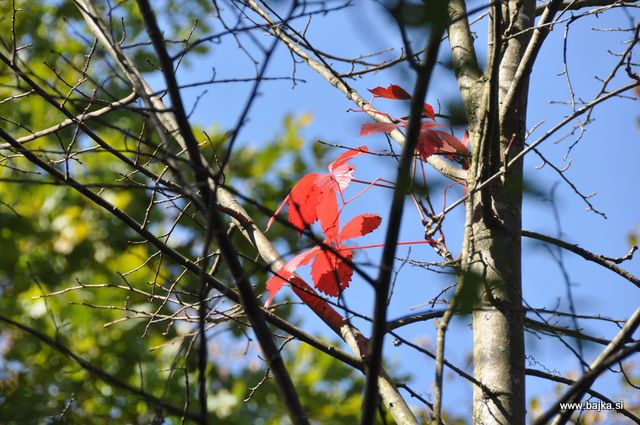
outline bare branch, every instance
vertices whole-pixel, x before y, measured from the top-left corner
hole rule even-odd
[[[255,0],[248,0],[247,5],[265,21],[269,24],[269,28],[272,34],[279,39],[295,54],[302,59],[315,71],[330,84],[335,87],[341,92],[359,108],[375,121],[389,123],[391,122],[389,118],[379,113],[363,98],[359,95],[357,91],[346,84],[337,73],[327,66],[315,60],[291,37],[283,30],[283,26],[277,24],[261,6]],[[433,155],[429,157],[428,161],[433,167],[444,175],[457,181],[465,181],[466,177],[466,171],[450,164],[438,156]],[[398,130],[394,130],[388,135],[401,145],[405,144],[405,136]]]
[[[526,371],[527,375],[541,378],[569,385],[573,385],[575,381],[565,377],[559,376],[545,372],[540,370],[527,368]],[[615,405],[615,402],[601,393],[592,389],[588,389],[586,393],[601,400],[612,405]],[[623,409],[618,412],[634,421],[636,424],[640,424],[640,418],[635,415],[627,409]]]
[[[166,113],[167,109],[161,99],[155,95],[140,73],[118,44],[111,39],[93,5],[86,0],[75,0],[89,26],[134,86],[136,92],[155,113],[151,117],[160,116],[154,121],[154,125],[164,127],[166,133],[172,135],[184,149],[185,144],[178,131],[178,127],[172,114]],[[285,261],[232,194],[219,185],[216,189],[216,200],[225,211],[229,211],[244,235],[256,249],[262,258],[275,273],[284,265]],[[351,325],[329,306],[325,303],[307,303],[307,305],[344,340],[358,357],[364,357],[366,353],[366,341],[358,329]],[[401,423],[415,424],[411,411],[386,373],[382,372],[379,378],[380,391],[386,406],[396,418],[404,419]],[[292,330],[294,335],[304,341],[310,342],[316,348],[321,347],[324,352],[331,353],[333,348],[307,334],[296,331],[294,326],[273,314],[266,312],[268,321],[286,331]],[[291,286],[299,297],[316,293],[300,279],[299,285],[305,289]],[[237,294],[227,289],[220,291],[234,301],[239,302]],[[357,365],[361,362],[343,353],[340,356],[352,365]],[[208,275],[207,282],[217,289],[215,281]],[[192,272],[199,273],[198,268],[189,268]],[[316,295],[311,297],[312,301],[319,299]],[[280,31],[279,26],[273,31]],[[252,3],[255,7],[259,7],[256,3]],[[269,25],[274,25],[270,19]],[[439,159],[448,166],[443,159]]]
[[[483,74],[479,66],[467,15],[466,4],[465,0],[450,0],[448,6],[449,17],[451,22],[448,29],[448,37],[450,45],[453,66],[458,81],[458,85],[468,114],[475,114],[482,90],[476,87],[481,81]],[[473,117],[470,117],[470,121],[473,121]]]
[[[134,93],[131,94],[122,99],[112,103],[98,110],[81,114],[72,119],[67,119],[56,125],[43,130],[37,131],[30,135],[19,138],[16,140],[21,143],[26,143],[59,131],[73,124],[83,121],[85,121],[105,115],[131,103],[137,99],[137,95]],[[5,149],[11,146],[7,144],[0,144],[0,149]]]
[[[591,7],[614,6],[624,6],[636,4],[638,0],[574,0],[563,2],[560,6],[560,10],[578,10],[584,8]],[[542,15],[547,8],[551,2],[537,5],[536,11],[536,15]]]
[[[589,371],[583,375],[580,379],[576,380],[570,388],[542,415],[533,423],[537,425],[547,424],[557,413],[558,415],[553,422],[554,425],[563,424],[569,420],[575,408],[571,407],[567,408],[560,413],[560,405],[566,403],[578,403],[582,397],[584,393],[588,390],[599,375],[606,371],[608,367],[622,360],[632,354],[637,353],[640,349],[640,341],[625,347],[625,344],[635,331],[640,325],[640,308],[637,308],[625,325],[611,342],[590,365]]]
[[[612,259],[599,255],[593,253],[580,247],[576,244],[571,244],[565,241],[546,235],[526,230],[522,230],[522,236],[523,236],[549,243],[572,252],[587,260],[600,265],[610,270],[623,277],[635,285],[640,288],[640,279],[627,271],[617,266],[612,260],[618,260],[616,259]],[[627,255],[630,259],[630,254]]]
[[[544,41],[552,28],[550,24],[553,20],[557,11],[562,3],[562,0],[552,0],[547,5],[529,42],[510,85],[507,93],[502,100],[500,110],[500,116],[503,117],[514,107],[514,103],[520,95],[521,90],[525,87],[525,83],[528,79],[537,56]]]
[[[290,376],[265,320],[264,315],[258,305],[254,291],[240,262],[235,249],[227,235],[221,231],[225,225],[216,207],[215,191],[211,191],[207,168],[204,163],[187,117],[173,69],[173,63],[165,47],[163,38],[154,13],[147,0],[138,0],[138,5],[144,18],[149,36],[158,55],[169,93],[178,128],[186,145],[198,185],[203,194],[209,223],[208,227],[216,240],[223,256],[230,268],[239,290],[243,306],[278,386],[292,421],[295,424],[308,424],[309,420],[301,404]],[[206,392],[200,391],[202,411],[206,412]],[[202,286],[205,286],[204,277],[207,266],[202,266],[201,271]],[[204,340],[201,349],[206,346],[206,340]],[[201,338],[205,338],[203,330]]]
[[[432,74],[437,58],[442,36],[445,28],[434,23],[431,29],[430,37],[425,51],[423,64],[418,73],[411,101],[411,112],[408,132],[398,167],[395,187],[391,204],[386,235],[380,265],[380,270],[375,291],[374,312],[370,356],[368,360],[367,378],[362,406],[363,410],[361,425],[370,425],[374,423],[377,392],[377,379],[382,363],[382,352],[383,342],[386,331],[386,319],[389,291],[403,211],[406,190],[410,183],[410,168],[418,141],[420,130],[420,120],[424,101]]]
[[[70,358],[77,363],[80,367],[93,374],[105,382],[116,387],[126,391],[145,400],[150,404],[158,407],[175,416],[187,418],[192,421],[201,422],[200,416],[169,404],[161,399],[140,389],[133,387],[114,376],[85,360],[59,341],[55,340],[35,329],[4,316],[0,314],[0,321],[4,322],[34,337],[64,355]]]

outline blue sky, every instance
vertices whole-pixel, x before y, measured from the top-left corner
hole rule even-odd
[[[589,200],[609,218],[585,210],[585,204],[548,166],[536,170],[541,160],[530,155],[525,163],[525,180],[545,196],[525,196],[522,228],[560,237],[595,252],[615,257],[624,255],[629,248],[628,236],[640,228],[637,182],[637,160],[640,156],[639,135],[636,119],[640,114],[637,100],[613,99],[598,107],[579,144],[565,157],[575,136],[558,141],[569,128],[542,144],[541,151],[561,169],[571,162],[567,175],[583,193],[598,193]],[[284,115],[310,113],[314,121],[302,132],[309,146],[316,138],[353,147],[366,144],[372,149],[386,149],[385,136],[358,137],[359,126],[367,120],[362,114],[346,112],[355,106],[307,66],[300,63],[295,66],[295,76],[306,81],[293,87],[291,81],[266,81],[237,142],[260,145],[281,130]],[[359,2],[351,9],[312,19],[306,37],[319,49],[346,57],[395,48],[381,57],[397,57],[401,44],[398,31],[374,2]],[[606,78],[616,58],[607,51],[622,52],[632,34],[600,30],[606,28],[628,26],[628,17],[618,9],[595,17],[584,18],[571,25],[568,35],[568,68],[576,99],[590,101],[601,87],[596,77]],[[587,262],[566,251],[561,254],[579,313],[600,314],[624,320],[638,304],[638,288],[608,271]],[[569,98],[568,84],[563,74],[563,25],[559,24],[548,39],[533,70],[529,99],[528,128],[541,123],[528,141],[536,139],[572,111],[566,102]],[[545,246],[524,239],[523,260],[524,297],[531,306],[568,310],[567,288],[561,270]],[[454,279],[406,265],[399,274],[388,316],[393,318],[428,309],[425,304]],[[199,125],[227,130],[234,125],[251,86],[247,83],[211,85],[192,117]],[[180,73],[181,83],[209,78],[213,66],[219,78],[254,76],[255,67],[232,38],[224,38],[220,44],[213,45],[210,56]],[[385,350],[393,370],[414,375],[414,388],[427,397],[432,393],[433,362],[405,346],[395,347],[387,337]],[[527,349],[534,367],[564,373],[579,370],[576,358],[553,338],[527,335]],[[470,318],[456,319],[447,340],[447,358],[468,371],[471,343]],[[414,82],[406,68],[397,67],[348,82],[367,99],[366,89],[396,83],[410,90]],[[370,211],[386,217],[391,192],[375,188],[348,206],[347,216]],[[439,65],[426,100],[433,104],[446,104],[458,95],[450,70]],[[470,410],[470,385],[458,379],[445,381],[445,408],[464,414]],[[355,160],[357,178],[368,180],[383,176],[394,179],[396,169],[390,159],[360,158]],[[373,293],[363,280],[355,278],[345,296],[349,307],[370,315]],[[447,244],[456,256],[459,251],[464,212],[458,207],[446,220]],[[410,325],[400,332],[410,340],[424,342],[435,350],[435,329],[432,322]],[[292,56],[280,45],[268,68],[268,76],[292,76]],[[418,240],[423,230],[413,208],[408,202],[400,240]],[[613,337],[616,327],[580,320],[580,325],[595,336]],[[599,380],[595,386],[617,401],[620,375]],[[330,331],[302,308],[298,310],[310,331],[333,338]],[[529,395],[551,396],[554,387],[537,378],[529,378]],[[423,261],[439,261],[429,246],[414,246],[410,257]],[[478,52],[484,62],[486,21],[475,25]],[[359,252],[356,260],[377,262],[381,251]],[[362,240],[371,243],[381,242],[384,234],[384,227]],[[609,86],[614,89],[629,82],[624,73]],[[623,266],[636,274],[640,272],[637,258]],[[463,194],[458,187],[448,191],[449,203]],[[585,351],[588,362],[599,352],[587,345]],[[377,100],[378,108],[395,108],[391,101]],[[202,90],[187,90],[187,100],[193,100]],[[553,205],[547,200],[557,183]],[[441,186],[431,194],[440,202]],[[441,59],[446,60],[448,44],[443,45]],[[426,170],[430,179],[439,179],[433,170]],[[399,249],[399,257],[408,255],[408,247]],[[335,158],[342,152],[336,149],[328,157]],[[561,221],[554,220],[554,204]],[[263,44],[271,43],[268,37],[262,37]],[[355,321],[366,331],[366,323]],[[307,21],[298,21],[299,29]],[[351,191],[361,190],[355,184]]]

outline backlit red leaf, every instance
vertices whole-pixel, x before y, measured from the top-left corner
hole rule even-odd
[[[372,123],[366,123],[362,125],[359,135],[361,136],[365,136],[378,133],[388,133],[398,128],[400,125],[393,123],[385,123],[376,122]]]
[[[304,176],[294,187],[289,195],[278,208],[268,223],[267,230],[274,221],[275,217],[286,203],[288,207],[289,222],[301,231],[316,222],[319,218],[319,211],[323,211],[324,219],[323,231],[332,228],[337,229],[337,204],[336,191],[342,193],[351,181],[356,167],[347,163],[349,160],[368,151],[367,146],[361,146],[356,149],[345,152],[329,165],[329,173],[323,174],[311,173]],[[334,230],[332,240],[337,240],[337,230]]]
[[[341,291],[348,287],[353,274],[353,270],[351,266],[345,262],[343,258],[351,261],[353,255],[352,250],[344,249],[340,251],[342,259],[330,251],[325,250],[318,254],[311,268],[311,274],[315,287],[320,291],[330,296],[337,297]]]
[[[378,228],[381,223],[382,219],[380,216],[373,214],[362,214],[355,217],[344,226],[340,234],[340,242],[353,238],[363,236]]]
[[[430,104],[426,103],[424,103],[423,106],[423,110],[422,112],[424,116],[431,119],[435,119],[435,113],[434,109]]]
[[[442,152],[448,152],[462,154],[466,154],[468,151],[466,146],[459,140],[454,136],[449,133],[441,131],[434,131],[443,142]]]
[[[266,227],[265,231],[268,231],[271,226],[275,221],[276,217],[280,212],[284,206],[284,205],[288,203],[289,199],[288,195],[278,207],[271,218],[269,220]]]
[[[465,130],[465,132],[462,139],[461,138],[461,142],[468,150],[469,148],[470,143],[469,140],[469,135],[468,130]]]
[[[331,188],[329,188],[323,192],[319,200],[317,211],[322,231],[325,235],[328,241],[338,243],[339,213],[337,202],[336,191]]]
[[[321,192],[316,185],[316,181],[320,175],[315,173],[311,173],[304,176],[294,187],[289,195],[288,208],[289,220],[297,229],[302,230],[317,221],[318,217],[316,209],[320,198]]]
[[[373,89],[368,89],[371,93],[378,97],[397,100],[406,100],[411,99],[410,94],[404,90],[404,89],[397,85],[392,84],[386,88],[380,87],[376,87]]]
[[[269,295],[267,300],[265,303],[265,307],[269,307],[274,297],[291,277],[291,273],[282,270],[276,275],[274,275],[267,281],[266,286]]]
[[[434,130],[436,128],[444,128],[445,126],[441,124],[435,122],[427,121],[429,122],[425,122],[421,123],[421,132],[432,130]]]
[[[355,166],[345,163],[354,157],[362,154],[368,151],[367,146],[361,146],[353,150],[347,151],[341,155],[334,161],[328,167],[330,174],[338,184],[339,190],[342,194],[351,181],[355,170]]]
[[[421,126],[421,131],[416,149],[423,160],[436,153],[447,154],[459,154],[463,155],[468,153],[467,147],[454,136],[449,133],[439,130],[434,129],[443,126],[433,122],[424,122]],[[456,155],[446,155],[453,159]]]
[[[341,254],[338,255],[330,250],[325,250],[318,246],[299,254],[286,263],[266,282],[269,295],[266,306],[270,304],[277,292],[289,281],[293,278],[297,268],[312,261],[311,274],[315,287],[320,291],[331,296],[338,296],[341,291],[348,286],[353,274],[353,270],[350,264],[353,254],[352,250],[342,246],[341,241],[362,236],[376,229],[381,224],[381,218],[373,214],[363,214],[352,219],[340,234],[339,212],[337,194],[345,189],[352,179],[355,167],[347,163],[351,159],[368,151],[366,145],[356,149],[345,152],[329,165],[329,173],[325,174],[312,173],[305,176],[297,183],[283,203],[288,204],[289,220],[297,229],[302,230],[319,220],[322,231],[325,236],[324,244],[331,246]]]
[[[268,280],[266,286],[269,296],[265,306],[266,308],[270,305],[273,298],[276,294],[292,277],[298,267],[308,264],[310,260],[321,252],[320,247],[316,247],[306,250],[300,253],[286,263]]]
[[[356,148],[348,150],[342,154],[331,163],[329,164],[328,168],[331,173],[334,173],[336,169],[347,162],[352,158],[356,156],[360,155],[368,151],[368,147],[364,145]]]
[[[433,130],[434,127],[440,127],[440,125],[432,122],[426,122],[422,124],[416,149],[423,160],[427,160],[432,155],[440,151],[443,145],[442,140],[438,136],[436,132],[438,130]]]

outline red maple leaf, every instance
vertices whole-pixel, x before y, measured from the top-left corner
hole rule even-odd
[[[289,220],[296,228],[301,229],[305,228],[309,224],[314,223],[318,218],[317,211],[315,206],[321,202],[322,192],[315,182],[321,176],[316,173],[311,173],[304,176],[294,187],[290,193],[278,210],[286,203],[288,203],[289,209]]]
[[[343,249],[339,251],[339,256],[333,252],[328,250],[321,250],[316,256],[311,268],[311,274],[314,285],[319,291],[331,296],[336,297],[340,294],[340,292],[348,287],[353,274],[353,269],[350,264],[354,253],[348,249]]]
[[[315,247],[308,250],[306,250],[297,255],[282,266],[267,282],[266,287],[269,293],[269,297],[265,305],[266,306],[270,305],[271,302],[276,293],[281,289],[284,284],[292,278],[293,274],[298,267],[305,265],[316,255],[316,251],[320,250],[320,247]]]
[[[427,103],[424,103],[423,106],[423,110],[422,112],[424,116],[431,119],[435,119],[435,112],[433,106]]]
[[[312,173],[305,175],[294,187],[276,211],[267,226],[267,231],[274,221],[275,217],[286,203],[288,207],[289,222],[301,231],[319,220],[323,231],[327,236],[337,240],[337,219],[338,215],[337,192],[342,194],[352,179],[355,166],[346,163],[351,159],[368,151],[367,146],[361,146],[353,150],[346,151],[328,166],[329,173],[322,174]]]
[[[436,153],[444,154],[450,159],[455,159],[455,155],[466,155],[468,152],[467,147],[454,136],[449,133],[439,130],[434,129],[443,126],[434,122],[425,122],[421,124],[421,129],[416,149],[423,160]]]
[[[386,88],[380,87],[376,87],[373,89],[368,89],[374,96],[388,99],[401,100],[406,100],[411,99],[411,95],[398,85],[391,84]]]
[[[270,304],[275,295],[287,281],[291,280],[296,269],[313,261],[311,268],[311,274],[314,285],[318,290],[330,296],[336,297],[349,286],[353,273],[351,262],[353,255],[353,251],[342,244],[346,240],[366,235],[376,229],[381,224],[382,218],[374,214],[362,214],[355,217],[348,223],[344,227],[340,233],[336,232],[325,233],[326,238],[323,244],[332,248],[317,246],[300,253],[286,263],[269,279],[266,285],[269,295],[266,306]]]
[[[368,90],[376,97],[378,97],[395,100],[410,100],[411,98],[410,94],[404,89],[397,85],[392,84],[385,88],[381,87],[377,87]],[[423,103],[422,115],[431,119],[435,119],[435,112],[433,106],[427,103]]]
[[[444,154],[447,158],[455,160],[459,156],[466,156],[468,153],[468,135],[465,144],[449,133],[437,129],[445,126],[431,121],[421,123],[421,129],[416,149],[423,160],[434,154]],[[405,128],[409,125],[407,121],[401,121],[398,123],[367,123],[363,124],[360,130],[360,136],[364,136],[379,133],[388,133],[401,127]]]
[[[389,133],[398,128],[400,125],[396,123],[373,122],[375,123],[366,123],[362,125],[360,131],[359,136],[365,136],[377,133]]]

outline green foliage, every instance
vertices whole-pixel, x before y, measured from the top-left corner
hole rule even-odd
[[[155,290],[160,293],[176,280],[180,271],[152,256],[155,251],[147,244],[130,244],[137,236],[119,221],[91,204],[67,187],[5,180],[17,178],[23,174],[4,166],[0,171],[5,182],[0,183],[0,192],[4,205],[0,210],[0,237],[4,255],[0,257],[0,312],[55,338],[83,358],[133,387],[141,387],[159,397],[164,394],[166,403],[183,407],[187,389],[193,398],[197,395],[194,353],[187,354],[186,344],[179,344],[184,337],[167,320],[147,327],[148,320],[131,318],[133,311],[173,314],[173,310],[150,298]],[[154,408],[138,397],[102,381],[50,347],[16,329],[0,323],[0,339],[3,353],[0,365],[0,415],[6,424],[55,423],[54,418],[64,412],[65,423],[150,423],[155,414]],[[217,375],[217,366],[210,366],[212,415],[221,417],[228,423],[254,423],[251,418],[265,418],[265,423],[281,423],[283,409],[274,398],[277,393],[271,382],[256,391],[251,402],[243,403],[247,389],[259,381],[262,368],[247,368],[245,358],[225,360],[242,365],[221,365],[235,370],[230,376]],[[279,161],[297,161],[296,169],[307,169],[300,154],[299,121],[288,117],[284,134],[258,148],[246,146],[239,149],[240,158],[246,151],[254,154],[253,166],[230,169],[226,178],[258,195],[257,199],[274,202],[299,175],[280,173],[275,183],[262,183],[258,177]],[[102,195],[134,217],[143,218],[149,199],[149,194],[136,189],[106,189]],[[93,181],[116,181],[120,176],[115,170],[119,165],[108,153],[84,157],[82,163],[98,173],[85,176]],[[191,256],[198,256],[198,248],[185,236],[174,243],[175,248]],[[336,372],[329,359],[323,359],[327,375],[337,380],[346,373],[346,369]],[[179,280],[186,293],[196,286],[196,278],[188,276]],[[310,385],[314,379],[304,378],[320,369],[304,370],[299,366],[300,381]],[[178,232],[186,235],[196,230],[196,225],[187,221],[181,224]],[[311,386],[308,390],[309,402],[322,401]],[[244,327],[234,323],[230,328],[237,337],[242,336]],[[267,280],[263,270],[255,270],[257,283]],[[74,288],[50,298],[41,298],[43,294]],[[292,244],[296,237],[284,230],[279,230]],[[252,250],[243,239],[238,238],[240,249]],[[80,287],[93,284],[121,286],[100,288]],[[180,369],[184,367],[190,376],[188,386]],[[78,168],[77,178],[82,177],[85,168]],[[28,170],[28,165],[21,160],[20,167]],[[358,389],[348,388],[354,398]],[[319,403],[314,410],[328,409]],[[110,140],[109,131],[104,130],[103,136]],[[315,355],[300,349],[307,357]],[[349,417],[348,407],[342,416]],[[138,293],[128,290],[130,284]],[[228,403],[235,400],[231,410]]]
[[[190,398],[189,410],[194,410],[197,402],[197,360],[191,334],[194,325],[168,319],[177,313],[175,306],[160,299],[173,284],[179,289],[183,302],[196,302],[198,276],[181,275],[182,269],[162,258],[151,245],[143,242],[130,228],[68,187],[55,182],[23,158],[0,149],[0,315],[37,330],[125,384],[143,390],[181,409]],[[147,424],[165,416],[152,404],[86,370],[53,347],[0,320],[0,416],[2,424],[71,423],[109,424],[114,423]],[[53,103],[63,104],[73,115],[94,110],[104,105],[91,99],[93,88],[109,102],[131,93],[124,82],[92,70],[108,69],[106,55],[98,46],[87,75],[82,72],[92,44],[77,9],[69,0],[56,2],[16,2],[16,45],[31,45],[15,57],[30,77],[57,95]],[[149,208],[153,193],[133,184],[152,185],[153,181],[140,175],[86,136],[78,136],[74,125],[28,143],[29,148],[51,160],[56,167],[89,187],[141,223],[146,218],[157,235],[178,219],[174,208]],[[300,130],[311,120],[310,115],[285,117],[282,133],[269,140],[237,148],[237,161],[226,172],[226,180],[252,198],[271,207],[311,165],[302,158]],[[271,424],[283,423],[284,411],[270,378],[245,403],[249,389],[261,380],[264,364],[249,356],[210,358],[209,372],[211,418],[225,423],[254,424],[256,416]],[[344,378],[354,372],[304,347],[298,347],[289,362],[298,366],[297,356],[306,358],[295,370],[303,385],[303,400],[315,412],[337,408],[340,401],[350,400],[335,423],[354,423],[359,386]],[[91,122],[92,127],[111,148],[142,160],[150,171],[161,174],[165,164],[149,158],[157,149],[158,142],[141,115],[122,110]],[[33,94],[2,104],[3,127],[17,138],[62,122],[66,117],[49,102]],[[195,27],[193,36],[209,29],[195,19],[203,13],[208,1],[180,2],[170,0],[158,9],[160,18],[167,21],[167,39],[184,40],[190,35],[184,29]],[[178,221],[168,245],[185,255],[195,259],[203,249],[192,236],[202,229],[188,213]],[[147,40],[135,2],[119,2],[113,16],[126,16],[127,28],[124,45]],[[31,87],[10,73],[0,73],[0,100],[28,92]],[[11,51],[11,2],[0,2],[0,30],[3,52]],[[246,330],[242,320],[216,328],[231,345],[244,343]],[[226,136],[219,131],[210,131],[211,143],[202,146],[203,154],[209,158],[225,149]],[[297,238],[285,229],[275,229],[271,237],[286,244],[297,244]],[[143,50],[134,58],[142,70],[155,71],[148,61],[152,57]],[[320,371],[327,375],[324,389],[308,377]],[[239,251],[255,256],[252,247],[238,237]],[[266,221],[266,213],[255,206],[248,205],[253,215]],[[266,273],[256,269],[254,282],[265,282]],[[70,87],[86,76],[87,82],[76,92]],[[194,52],[205,53],[208,44],[201,44]],[[149,313],[156,312],[158,320],[150,324]],[[82,151],[66,158],[64,151]],[[165,423],[181,423],[174,416]],[[220,279],[229,275],[222,267]],[[184,46],[178,42],[173,53]],[[325,152],[317,150],[316,159]]]
[[[299,392],[299,396],[310,418],[319,424],[322,418],[331,418],[331,423],[336,425],[357,423],[360,414],[361,392],[364,380],[356,375],[357,372],[332,358],[300,343],[295,349],[289,349],[290,358],[288,368]],[[217,412],[215,422],[229,424],[254,424],[275,425],[290,423],[272,377],[264,378],[264,372],[260,371],[246,371],[227,380],[221,380],[222,386],[210,398],[211,405]]]

